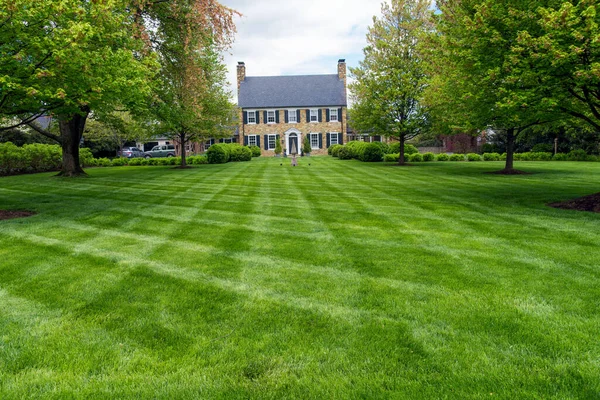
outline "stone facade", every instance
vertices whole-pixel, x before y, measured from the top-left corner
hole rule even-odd
[[[239,143],[244,145],[257,144],[261,149],[262,156],[275,156],[273,141],[278,139],[281,144],[282,154],[290,154],[293,141],[298,144],[297,154],[301,153],[303,140],[308,136],[312,142],[311,155],[327,155],[327,144],[346,143],[347,139],[347,106],[336,104],[315,104],[309,106],[305,105],[297,107],[259,108],[243,108],[239,110]],[[346,99],[346,65],[345,60],[339,60],[337,70],[338,79],[343,82],[343,98]],[[244,62],[239,62],[237,67],[238,93],[242,82],[246,79],[246,68]],[[297,122],[287,122],[286,113],[294,112]],[[337,113],[337,121],[330,121],[330,115]],[[311,109],[315,116],[317,121],[310,121]],[[267,122],[267,115],[271,118],[272,122]]]

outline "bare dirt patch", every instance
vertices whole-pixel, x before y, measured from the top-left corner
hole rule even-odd
[[[36,214],[35,212],[18,210],[0,210],[0,220],[6,220],[20,218],[24,218],[32,216]]]
[[[600,193],[590,195],[562,202],[549,203],[548,206],[556,208],[572,210],[581,211],[600,213]]]

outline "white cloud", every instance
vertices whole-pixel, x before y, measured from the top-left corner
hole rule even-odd
[[[226,0],[221,0],[222,4],[241,12],[244,16],[236,20],[238,31],[234,45],[225,59],[229,71],[228,76],[235,98],[236,78],[236,66],[238,61],[245,61],[248,76],[258,76],[314,74],[333,74],[337,72],[337,59],[342,58],[347,60],[349,66],[357,66],[362,57],[362,50],[366,43],[366,34],[368,26],[372,24],[372,16],[380,14],[381,0]]]

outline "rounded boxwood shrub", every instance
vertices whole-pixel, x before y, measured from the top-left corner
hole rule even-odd
[[[141,164],[142,158],[132,158],[128,163],[129,166],[139,166],[143,164]]]
[[[449,157],[449,161],[465,161],[465,155],[463,154],[453,154]]]
[[[554,161],[567,161],[568,159],[568,155],[564,153],[558,153],[554,155],[553,158]]]
[[[571,161],[585,161],[589,158],[588,157],[587,153],[583,150],[579,149],[577,150],[573,150],[568,153],[568,160]]]
[[[381,147],[382,150],[384,154],[388,154],[390,152],[390,148],[388,144],[383,142],[372,142],[372,144],[374,144],[380,147]]]
[[[468,153],[467,156],[467,161],[473,162],[478,161],[482,161],[482,159],[480,155],[476,153]]]
[[[375,142],[371,143],[368,143],[364,148],[360,156],[360,160],[364,162],[379,162],[383,161],[384,153],[383,148],[377,144],[380,142]]]
[[[224,144],[216,144],[211,146],[210,146],[206,153],[208,160],[209,164],[221,164],[229,162],[230,158],[230,155],[228,146]]]
[[[408,156],[408,160],[411,162],[423,162],[423,155],[422,155],[419,153],[413,153],[415,154],[411,154]]]
[[[230,161],[235,162],[251,161],[253,153],[251,149],[247,147],[236,144],[230,144]]]
[[[257,145],[253,145],[251,146],[247,146],[251,151],[252,158],[253,157],[259,157],[261,156],[261,152],[260,147],[256,146]]]
[[[112,164],[110,159],[106,158],[101,158],[97,159],[97,166],[102,167],[110,167]]]
[[[344,160],[349,160],[353,158],[352,155],[352,150],[349,148],[345,146],[343,146],[343,147],[339,149],[338,154],[339,159]]]
[[[531,155],[533,160],[538,161],[550,161],[552,160],[553,154],[550,152],[532,152]]]
[[[423,161],[426,162],[430,162],[435,160],[435,154],[431,152],[427,152],[423,154]]]
[[[437,155],[436,158],[437,161],[441,161],[442,162],[450,160],[448,159],[450,158],[448,154],[444,153],[441,153]]]
[[[336,145],[330,146],[328,149],[328,153],[333,157],[338,157],[340,149],[343,148],[343,145],[337,144]]]
[[[405,155],[409,155],[419,153],[418,149],[413,145],[409,144],[404,144]],[[399,142],[395,142],[389,145],[389,153],[391,154],[400,152],[400,144]]]
[[[399,160],[399,153],[395,153],[397,154],[385,154],[384,157],[384,161],[387,162],[398,162]]]
[[[148,166],[150,165],[150,161],[149,159],[141,158],[139,159],[140,161],[139,165],[144,166]]]
[[[484,161],[499,161],[500,159],[500,154],[498,153],[484,153],[483,156]]]
[[[366,148],[367,144],[366,142],[354,141],[349,141],[344,147],[348,149],[351,153],[351,158],[357,159],[361,159],[365,148]]]
[[[113,167],[114,166],[124,166],[128,164],[127,159],[123,158],[114,158],[111,163]]]

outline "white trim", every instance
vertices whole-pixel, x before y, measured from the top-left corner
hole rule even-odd
[[[328,133],[329,137],[329,142],[331,147],[332,146],[338,144],[339,144],[339,133],[337,132],[330,132]],[[335,137],[335,139],[336,143],[332,143],[332,138]]]
[[[267,137],[267,150],[274,150],[276,146],[277,136],[277,134],[268,134]],[[270,139],[273,138],[274,142],[274,144],[272,148],[271,146]]]
[[[292,128],[290,129],[284,133],[285,137],[285,151],[287,155],[290,155],[290,148],[291,150],[290,141],[290,135],[292,134],[296,134],[298,139],[298,147],[297,151],[299,155],[301,151],[302,139],[302,134],[299,130],[295,128]]]
[[[309,112],[310,121],[308,122],[313,123],[317,123],[319,122],[318,113],[319,109],[311,108]],[[316,119],[314,122],[312,119],[313,115],[313,111],[315,112]]]
[[[267,124],[276,124],[277,118],[276,113],[278,112],[275,110],[267,110]],[[270,113],[274,114],[272,115],[273,121],[269,121],[270,117]]]
[[[258,135],[247,135],[248,141],[248,146],[257,146],[257,139],[256,139]],[[254,139],[254,143],[252,144],[250,141],[251,137],[252,138]]]
[[[322,134],[318,133],[311,132],[309,135],[309,138],[311,146],[311,150],[315,150],[319,149],[319,136],[317,136]],[[317,147],[313,146],[313,137],[317,138],[316,139],[316,146]]]
[[[338,113],[338,108],[331,108],[329,109],[330,117],[329,122],[338,122],[340,121]],[[334,120],[332,120],[332,112],[334,112],[335,110],[336,119]]]
[[[288,109],[288,123],[293,124],[295,124],[299,122],[297,116],[297,109]],[[290,119],[290,115],[293,115],[294,121],[291,121]]]
[[[248,125],[251,125],[258,124],[259,121],[257,120],[256,115],[257,117],[256,110],[247,110],[247,117]],[[253,113],[254,115],[255,122],[250,122],[250,113]]]

